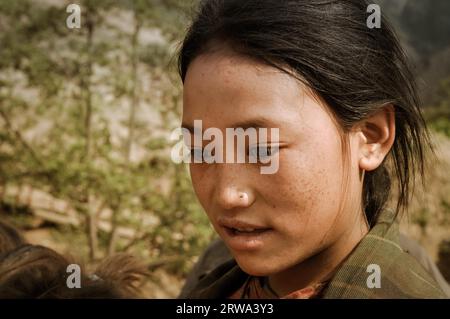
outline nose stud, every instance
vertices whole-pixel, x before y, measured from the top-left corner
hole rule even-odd
[[[252,194],[246,191],[238,190],[234,188],[229,187],[220,192],[217,196],[217,201],[220,206],[225,209],[231,209],[239,207],[244,208],[242,207],[247,207],[251,204],[252,200]]]
[[[244,203],[245,204],[249,203],[248,202],[248,194],[244,192],[240,192],[242,193],[239,193],[239,197],[240,201]]]

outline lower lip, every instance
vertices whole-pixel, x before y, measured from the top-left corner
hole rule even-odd
[[[240,251],[247,250],[245,251],[260,249],[268,239],[273,233],[273,229],[269,229],[261,231],[256,232],[243,232],[239,233],[227,227],[223,227],[225,235],[226,236],[225,241],[227,242],[231,249]]]

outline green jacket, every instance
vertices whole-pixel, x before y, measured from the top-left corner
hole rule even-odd
[[[340,266],[323,293],[323,298],[446,298],[445,295],[428,273],[418,262],[401,248],[399,244],[399,228],[397,222],[393,222],[394,218],[391,210],[385,210],[378,219],[377,223],[359,243],[348,257]],[[197,284],[185,297],[189,298],[225,298],[242,286],[249,275],[242,271],[234,260],[229,260],[218,267],[201,280]],[[367,272],[370,264],[378,265],[380,270],[380,288],[369,288],[367,282],[371,272]]]

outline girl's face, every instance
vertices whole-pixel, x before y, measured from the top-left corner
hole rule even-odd
[[[279,129],[279,141],[268,141],[279,145],[279,152],[271,156],[279,156],[279,170],[274,174],[261,175],[260,164],[244,163],[208,163],[190,164],[190,172],[195,191],[213,226],[229,248],[242,269],[251,275],[266,275],[276,273],[294,266],[319,253],[351,238],[361,217],[361,184],[357,157],[351,154],[357,140],[350,137],[347,167],[348,181],[347,190],[343,190],[343,155],[340,135],[337,127],[326,107],[309,93],[307,89],[294,78],[274,68],[228,52],[218,52],[200,55],[190,64],[184,87],[183,126],[193,126],[195,120],[202,120],[203,130],[212,127],[220,129],[225,137],[225,129],[239,127],[244,123]],[[343,194],[353,194],[350,199]]]

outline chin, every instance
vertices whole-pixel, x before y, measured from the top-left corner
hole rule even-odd
[[[253,276],[267,276],[280,271],[280,268],[267,262],[267,259],[263,260],[256,258],[243,257],[235,256],[236,261],[241,269],[246,273]]]

